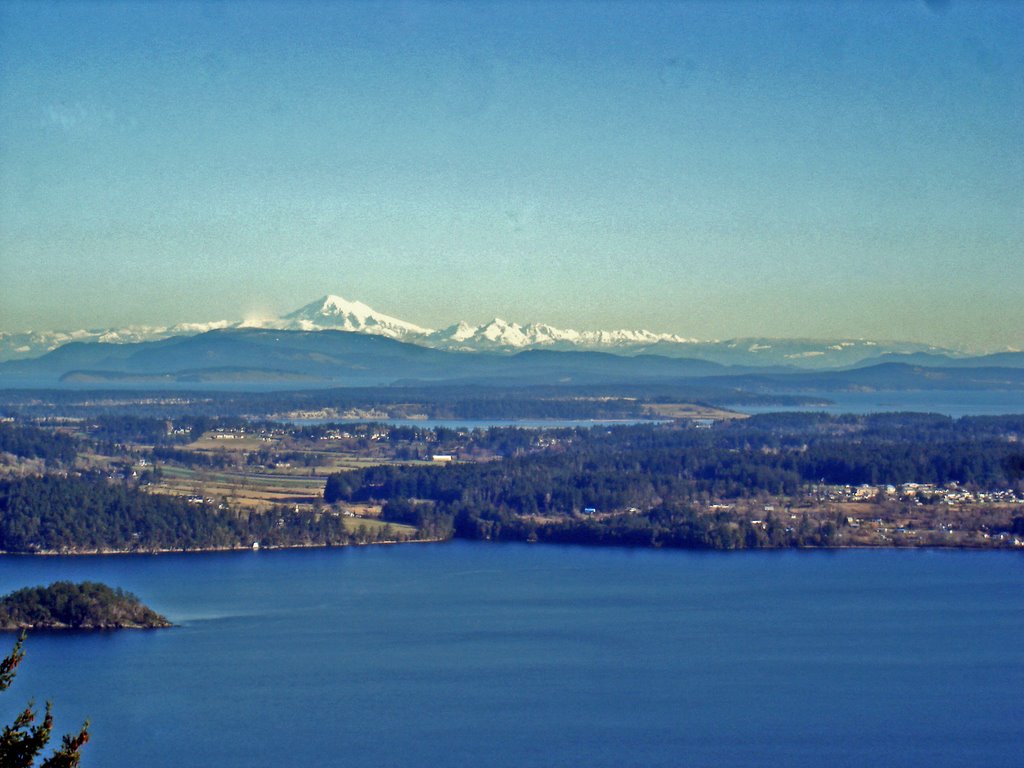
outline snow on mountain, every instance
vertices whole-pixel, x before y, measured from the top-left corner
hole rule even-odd
[[[430,334],[435,331],[378,312],[362,302],[350,301],[335,295],[327,295],[288,314],[275,321],[270,321],[267,326],[281,329],[310,331],[321,330],[339,330],[380,335],[395,339],[412,341]]]
[[[152,329],[124,328],[122,329],[103,329],[64,331],[50,331],[15,333],[0,333],[0,361],[36,357],[66,344],[74,342],[125,343],[162,338],[173,334],[167,333],[161,335],[154,333]]]
[[[901,342],[877,342],[859,339],[830,340],[745,338],[722,341],[701,341],[677,335],[638,330],[584,331],[557,328],[543,323],[520,324],[497,318],[477,326],[463,321],[436,331],[381,313],[359,301],[351,301],[336,295],[327,295],[285,315],[272,319],[178,324],[166,327],[134,326],[118,329],[8,333],[0,332],[0,361],[36,357],[72,341],[118,344],[200,334],[215,329],[250,327],[305,331],[334,330],[378,335],[424,346],[453,351],[482,351],[511,353],[528,349],[571,350],[594,350],[633,354],[648,353],[677,357],[692,357],[725,364],[758,365],[792,365],[821,368],[849,365],[885,354],[910,354],[920,352],[956,358],[957,353],[927,345]]]
[[[618,330],[614,331],[581,331],[557,328],[551,325],[536,323],[524,325],[495,318],[489,322],[475,327],[463,322],[432,334],[425,341],[431,346],[452,349],[474,349],[492,351],[513,351],[532,348],[567,349],[604,349],[629,347],[662,342],[684,344],[694,343],[694,340],[671,334],[658,334],[647,331]]]
[[[381,335],[405,341],[420,341],[435,331],[378,312],[361,302],[347,300],[335,295],[329,295],[280,317],[262,320],[225,320],[209,322],[183,322],[168,326],[130,326],[126,327],[67,331],[50,331],[14,333],[0,332],[0,361],[36,357],[70,342],[86,342],[120,344],[159,340],[175,336],[191,336],[219,329],[241,327],[259,327],[286,330],[339,330]]]
[[[238,325],[231,321],[217,321],[206,323],[181,323],[166,327],[146,326],[132,326],[116,329],[83,329],[71,331],[50,331],[14,333],[0,332],[0,361],[36,357],[71,342],[87,342],[113,344],[124,344],[158,340],[176,336],[196,335],[211,330]]]
[[[178,323],[166,329],[169,335],[195,335],[213,330],[236,327],[240,324],[236,321],[229,321],[224,320],[204,323]]]
[[[718,342],[703,342],[698,345],[698,357],[723,364],[766,365],[789,365],[805,368],[824,368],[850,366],[887,354],[908,355],[918,353],[926,353],[948,358],[964,357],[961,352],[916,342],[888,341],[882,342],[863,339],[835,339],[791,338],[785,339],[741,338]]]
[[[478,329],[464,321],[461,321],[455,325],[443,330],[435,332],[435,337],[454,342],[464,342],[472,340]]]

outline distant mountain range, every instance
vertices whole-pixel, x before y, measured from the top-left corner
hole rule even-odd
[[[579,331],[537,323],[523,325],[497,318],[477,326],[462,321],[442,329],[428,329],[377,311],[363,303],[328,295],[280,317],[256,322],[220,321],[205,323],[183,323],[165,327],[135,326],[119,329],[9,333],[0,332],[0,361],[33,359],[73,342],[94,342],[106,345],[126,345],[198,335],[214,330],[249,329],[307,331],[335,330],[391,339],[437,350],[509,354],[530,350],[609,352],[626,356],[648,355],[699,360],[734,366],[788,366],[806,369],[831,369],[861,364],[867,361],[901,361],[920,366],[967,365],[1012,365],[1019,353],[1003,353],[1004,359],[970,358],[954,350],[910,342],[883,342],[859,339],[834,340],[746,338],[721,341],[700,341],[678,335],[639,330]]]
[[[448,385],[555,386],[701,384],[725,391],[769,393],[890,389],[987,389],[1024,391],[1024,354],[1005,355],[997,367],[978,357],[974,365],[927,365],[885,362],[831,370],[809,370],[786,366],[736,366],[705,360],[643,353],[628,355],[589,350],[528,349],[512,353],[493,351],[468,352],[433,348],[373,334],[325,330],[285,330],[262,328],[223,328],[195,335],[117,344],[70,342],[40,357],[0,363],[0,388],[80,387],[101,388],[209,388],[288,389],[314,387],[405,385]]]
[[[427,383],[445,382],[530,384],[597,383],[608,380],[644,380],[721,374],[726,367],[706,361],[651,356],[631,357],[598,352],[526,350],[513,355],[489,352],[469,353],[430,348],[372,334],[335,331],[299,331],[258,328],[235,328],[145,342],[110,344],[72,342],[38,358],[0,363],[0,386],[101,385],[134,385],[231,384],[247,382],[260,386],[298,385],[371,386],[408,382]]]

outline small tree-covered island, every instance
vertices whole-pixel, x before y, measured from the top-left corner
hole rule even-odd
[[[105,630],[130,628],[137,629],[163,628],[173,626],[169,620],[146,606],[133,594],[95,582],[76,583],[61,581],[48,586],[28,587],[8,594],[0,598],[0,631],[15,631],[29,629]]]

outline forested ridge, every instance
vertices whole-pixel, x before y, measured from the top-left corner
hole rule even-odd
[[[819,414],[775,414],[704,429],[634,426],[578,431],[546,450],[509,456],[500,461],[439,466],[380,466],[330,476],[325,486],[326,502],[381,502],[385,519],[415,524],[435,535],[445,532],[464,537],[636,543],[723,548],[748,546],[829,545],[846,518],[782,524],[772,513],[759,526],[724,512],[708,513],[709,502],[765,496],[791,496],[813,485],[846,486],[911,483],[1004,488],[1018,486],[1024,473],[1024,454],[1018,436],[1024,432],[1024,417],[982,417],[958,420],[923,414],[836,417]]]
[[[238,511],[209,502],[193,503],[181,498],[150,494],[120,483],[111,483],[101,476],[62,477],[48,474],[0,481],[0,552],[151,551],[249,547],[256,541],[265,546],[331,545],[351,542],[340,517],[308,511],[298,512],[281,507],[262,514]]]
[[[1020,479],[1024,447],[1005,436],[1024,429],[1024,423],[977,420],[960,425],[941,417],[847,419],[802,415],[759,417],[711,430],[626,426],[603,430],[580,430],[550,450],[506,457],[503,461],[446,466],[380,466],[332,476],[326,488],[326,501],[412,498],[507,507],[520,514],[565,514],[591,507],[607,510],[649,506],[659,500],[686,502],[707,495],[731,498],[763,494],[792,494],[808,483],[850,485],[911,482],[941,484],[950,482],[1002,487]]]
[[[12,459],[10,476],[0,480],[0,552],[118,552],[348,544],[405,539],[413,533],[368,518],[415,526],[420,539],[464,538],[567,541],[697,547],[886,545],[893,541],[888,526],[922,544],[964,542],[964,536],[947,537],[967,524],[977,535],[969,544],[1011,546],[1024,531],[1024,457],[1024,416],[953,418],[914,413],[853,416],[801,413],[760,415],[747,419],[534,430],[504,427],[476,430],[364,423],[296,426],[234,418],[187,417],[173,421],[127,414],[100,415],[80,422],[71,437],[66,426],[0,425]],[[888,511],[870,535],[844,536],[844,527],[861,525],[860,512],[832,504],[852,501],[857,486],[869,487]],[[257,494],[281,484],[286,503],[243,503],[250,484]],[[933,513],[954,504],[974,503],[955,521]],[[884,489],[905,484],[923,486],[905,497]],[[161,474],[188,478],[169,489]],[[223,478],[208,471],[223,468]]]
[[[0,422],[0,453],[7,453],[26,458],[39,458],[49,461],[71,462],[75,458],[78,448],[78,441],[68,435],[28,425]]]

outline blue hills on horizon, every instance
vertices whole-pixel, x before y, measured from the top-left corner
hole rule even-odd
[[[0,331],[0,361],[32,359],[72,342],[100,342],[111,346],[197,335],[215,329],[269,329],[300,331],[338,330],[385,337],[440,350],[513,354],[529,349],[564,351],[597,351],[629,356],[650,354],[665,357],[698,359],[726,365],[753,366],[790,366],[803,369],[830,369],[861,364],[868,360],[895,353],[904,361],[927,366],[970,357],[962,351],[917,342],[879,341],[857,338],[826,339],[745,337],[703,341],[674,334],[641,330],[616,330],[580,331],[539,323],[522,324],[495,318],[478,326],[462,321],[440,329],[430,329],[381,312],[361,302],[327,294],[285,315],[246,322],[225,320],[201,323],[179,323],[168,327],[146,326],[69,331],[50,331],[15,333]]]
[[[383,386],[404,383],[433,384],[496,384],[514,386],[701,381],[728,386],[796,390],[891,389],[1024,389],[1024,352],[1006,352],[969,359],[919,352],[904,355],[887,353],[847,366],[812,370],[792,366],[756,364],[756,356],[748,356],[746,364],[726,364],[705,359],[656,354],[657,345],[628,354],[588,350],[529,349],[513,353],[443,350],[374,335],[336,330],[290,330],[234,328],[158,340],[121,344],[71,342],[37,358],[0,362],[0,388],[97,387],[167,387],[188,389],[206,386],[271,389],[334,386]]]

